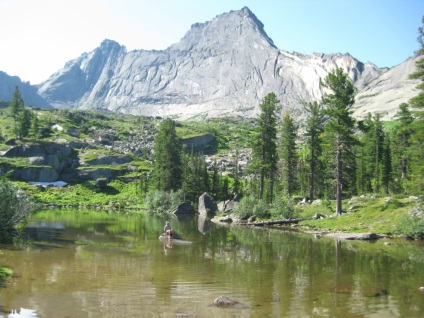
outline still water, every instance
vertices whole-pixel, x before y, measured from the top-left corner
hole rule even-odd
[[[18,250],[0,245],[0,264],[12,267],[16,275],[0,290],[0,316],[6,316],[14,309],[27,308],[36,310],[37,317],[252,317],[424,317],[424,294],[417,289],[424,284],[424,245],[416,242],[389,241],[365,242],[341,241],[277,229],[259,229],[216,226],[209,221],[193,217],[182,219],[168,217],[175,231],[189,243],[159,241],[165,220],[165,216],[151,215],[126,216],[90,211],[44,211],[35,215],[28,224],[25,234],[32,239],[30,245]],[[218,296],[228,296],[242,303],[234,308],[217,308],[211,305]]]

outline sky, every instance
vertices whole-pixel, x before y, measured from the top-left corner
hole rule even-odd
[[[126,47],[128,51],[141,49],[148,50],[162,50],[179,41],[194,23],[210,21],[218,15],[247,6],[264,25],[265,31],[279,49],[290,52],[296,52],[308,55],[314,53],[348,53],[362,62],[370,62],[380,67],[392,67],[401,63],[413,55],[419,47],[417,38],[424,14],[424,0],[215,0],[12,0],[0,0],[0,70],[34,84],[38,84],[63,67],[67,61],[77,58],[83,53],[93,51],[105,39],[113,40]]]

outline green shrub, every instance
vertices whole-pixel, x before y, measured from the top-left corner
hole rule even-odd
[[[279,197],[274,201],[270,210],[271,215],[273,218],[284,219],[289,219],[298,217],[298,213],[295,208],[292,200]]]
[[[157,212],[166,212],[176,207],[180,204],[184,202],[184,196],[182,190],[174,191],[166,192],[168,191],[159,190],[155,189],[150,191],[146,194],[145,200],[145,204],[148,209]]]
[[[417,201],[415,206],[409,211],[408,215],[401,219],[394,232],[396,234],[401,234],[416,239],[424,239],[424,197],[420,197]]]
[[[256,202],[254,206],[253,207],[253,215],[257,217],[262,219],[267,218],[269,218],[270,214],[269,212],[270,208],[268,204],[265,201],[261,200],[256,200]]]
[[[6,241],[11,239],[18,233],[17,228],[36,208],[35,204],[29,196],[23,191],[14,185],[6,181],[0,180],[0,241]]]
[[[235,207],[234,210],[234,214],[240,218],[243,219],[247,218],[253,215],[253,211],[254,207],[258,200],[252,196],[244,196]]]

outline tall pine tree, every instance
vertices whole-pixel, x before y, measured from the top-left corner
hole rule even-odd
[[[20,136],[19,125],[20,114],[24,111],[25,105],[24,107],[24,102],[21,96],[18,85],[16,85],[15,88],[9,110],[10,110],[10,114],[12,117],[14,121],[14,132],[17,137],[19,137]]]
[[[281,164],[281,182],[282,190],[283,194],[288,196],[288,197],[292,196],[297,186],[297,179],[296,181],[297,169],[298,157],[296,149],[297,126],[287,110],[284,114],[283,119],[281,125],[281,132],[280,153],[279,153]]]
[[[355,138],[354,131],[355,121],[352,116],[352,108],[354,101],[354,87],[347,75],[340,67],[329,73],[322,84],[330,91],[324,94],[322,100],[322,104],[326,106],[324,113],[329,117],[325,127],[326,132],[333,139],[336,155],[336,213],[340,215],[342,212],[342,195],[344,178],[343,177],[343,161],[345,152],[351,152],[353,155],[352,148],[357,142]]]
[[[166,119],[160,123],[158,131],[155,137],[154,154],[154,166],[153,173],[156,183],[157,189],[166,191],[177,190],[181,188],[182,178],[182,171],[181,148],[179,139],[176,133],[176,126],[174,121],[170,119]]]
[[[411,145],[409,150],[410,156],[410,175],[409,192],[416,194],[420,194],[424,193],[424,148],[421,143],[424,139],[424,16],[422,20],[423,25],[418,29],[419,33],[418,40],[420,48],[417,52],[417,56],[423,56],[416,63],[416,71],[410,74],[410,78],[420,80],[420,83],[416,87],[419,91],[418,95],[410,99],[409,103],[416,111],[414,115],[418,118],[413,122],[414,132],[411,138]]]
[[[321,135],[324,129],[324,117],[321,105],[316,102],[306,104],[305,109],[308,115],[306,126],[307,147],[309,151],[309,155],[307,160],[309,164],[309,197],[312,201],[317,196],[322,196],[322,163],[320,159],[322,152],[322,142]]]
[[[275,93],[269,93],[262,101],[259,106],[260,106],[261,112],[259,116],[257,130],[253,141],[252,162],[251,167],[255,173],[259,178],[259,199],[263,199],[265,193],[267,202],[272,202],[275,181],[277,173],[277,147],[276,143],[277,127],[276,109],[279,102]],[[266,184],[268,188],[265,189]]]
[[[399,110],[394,117],[400,122],[394,129],[392,133],[392,152],[393,174],[394,182],[397,192],[406,192],[406,184],[409,177],[410,163],[410,153],[411,139],[414,130],[413,127],[414,118],[407,103],[403,103],[399,106]]]

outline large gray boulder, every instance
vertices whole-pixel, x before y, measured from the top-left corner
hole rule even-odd
[[[185,149],[192,149],[196,151],[203,150],[209,146],[215,141],[215,137],[213,135],[209,134],[204,134],[206,135],[197,136],[188,138],[181,140],[181,144],[187,148]]]
[[[216,202],[215,201],[210,195],[205,192],[205,193],[200,196],[199,198],[198,209],[200,217],[201,217],[205,218],[209,216],[213,217],[216,213],[218,211],[218,207]]]
[[[12,175],[13,179],[26,181],[43,182],[52,182],[57,181],[59,177],[59,173],[55,169],[47,167],[39,167],[41,168],[34,167],[29,168],[16,169]]]
[[[40,182],[52,182],[57,181],[60,177],[61,173],[74,169],[76,166],[73,159],[73,149],[68,144],[50,143],[49,142],[31,145],[27,144],[17,145],[11,148],[4,153],[3,156],[9,158],[27,158],[30,167],[3,167],[3,170],[13,170],[12,177],[17,180]]]
[[[181,204],[177,206],[174,210],[171,211],[171,213],[178,216],[179,215],[192,215],[196,213],[196,211],[192,205],[188,203],[181,203]]]

